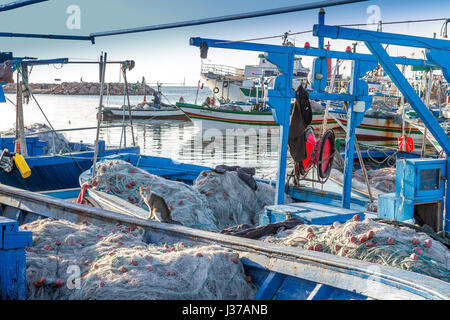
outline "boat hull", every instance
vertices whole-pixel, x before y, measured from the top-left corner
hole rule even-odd
[[[165,243],[182,241],[188,245],[208,245],[213,244],[230,249],[238,253],[246,274],[251,276],[252,282],[260,288],[254,299],[269,300],[273,299],[288,300],[315,300],[338,299],[342,300],[383,299],[439,299],[446,300],[450,299],[450,285],[443,281],[426,276],[398,269],[299,248],[282,246],[255,240],[247,239],[164,223],[91,207],[3,185],[0,185],[0,215],[18,221],[20,225],[44,218],[62,219],[73,222],[87,221],[97,225],[109,225],[118,223],[144,228],[148,243]]]
[[[131,115],[133,119],[158,119],[165,120],[163,119],[174,120],[189,120],[189,118],[181,111],[177,109],[172,110],[132,110]],[[105,108],[103,114],[103,119],[108,120],[116,120],[126,118],[124,119],[129,119],[129,115],[128,110],[125,110],[125,115],[123,114],[124,112],[122,108]]]
[[[366,115],[360,125],[356,129],[356,136],[359,142],[365,144],[385,147],[390,148],[398,148],[398,139],[402,134],[402,128],[401,124],[396,123],[393,118],[384,116],[374,116]],[[422,132],[416,128],[406,123],[405,126],[405,134],[412,137],[416,148],[420,148],[422,144]],[[347,128],[347,114],[341,111],[330,111],[331,114],[337,119],[342,122],[343,126]]]
[[[260,129],[264,128],[267,129],[278,129],[279,125],[275,121],[271,112],[256,112],[236,111],[222,110],[202,107],[196,105],[177,103],[177,107],[181,110],[199,127],[206,129],[215,128],[220,130],[231,129],[251,129],[249,128]],[[316,131],[321,130],[323,121],[323,113],[314,112],[311,124]],[[338,128],[337,122],[333,119],[329,118],[327,123],[329,128]]]
[[[26,161],[31,170],[31,174],[28,178],[23,179],[19,171],[14,169],[10,174],[0,169],[0,183],[31,191],[39,191],[63,189],[74,188],[79,187],[79,176],[83,171],[87,170],[92,166],[93,162],[94,151],[84,151],[70,154],[61,155],[43,156],[26,157]],[[107,149],[100,152],[98,158],[100,160],[105,157],[122,153],[132,153],[139,154],[141,148],[137,147],[129,147],[120,149]]]

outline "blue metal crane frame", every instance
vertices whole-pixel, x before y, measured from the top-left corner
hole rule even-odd
[[[274,88],[269,90],[267,102],[271,108],[275,120],[281,127],[279,154],[276,203],[281,205],[284,200],[284,187],[285,181],[291,99],[295,98],[295,93],[292,87],[293,64],[295,55],[314,56],[312,86],[314,91],[309,94],[311,99],[348,101],[348,112],[344,180],[342,205],[345,209],[350,207],[355,135],[356,128],[361,122],[365,113],[371,106],[372,97],[368,93],[368,84],[361,79],[367,72],[376,68],[379,63],[399,89],[444,150],[448,156],[450,149],[450,139],[425,105],[420,99],[396,65],[400,64],[431,67],[438,66],[442,68],[445,78],[450,82],[450,41],[397,34],[345,28],[325,25],[325,14],[322,9],[319,13],[319,23],[314,26],[313,34],[318,37],[318,49],[260,44],[212,39],[196,38],[189,39],[191,45],[200,47],[204,55],[210,47],[264,52],[268,61],[274,64],[279,68],[280,74],[275,80]],[[349,94],[334,94],[325,92],[327,77],[327,65],[326,58],[352,60],[351,81],[349,85]],[[324,50],[324,37],[364,41],[372,54],[363,54]],[[426,60],[392,57],[387,54],[381,43],[413,47],[427,48]],[[450,193],[447,187],[446,213],[450,208]]]

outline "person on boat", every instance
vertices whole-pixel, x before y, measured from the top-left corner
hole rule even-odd
[[[179,99],[179,103],[184,103],[185,101],[183,97],[181,96]]]
[[[160,103],[160,99],[157,93],[155,91],[153,94],[153,99],[154,97],[153,101],[155,105],[159,105]]]
[[[211,100],[209,96],[207,97],[206,98],[203,104],[201,105],[204,107],[210,108],[211,106]]]

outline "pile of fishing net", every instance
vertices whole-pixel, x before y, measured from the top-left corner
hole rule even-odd
[[[218,228],[222,229],[241,224],[256,225],[260,214],[264,213],[264,207],[268,205],[273,205],[275,197],[275,190],[274,186],[261,182],[256,182],[256,190],[254,190],[239,177],[236,171],[227,171],[223,173],[218,173],[211,170],[202,172],[194,182],[194,187],[201,193],[205,195],[210,207],[213,211],[218,220]],[[286,203],[291,202],[290,198],[286,196]]]
[[[217,232],[225,228],[239,224],[256,224],[258,220],[258,215],[264,212],[264,206],[273,204],[275,196],[275,188],[267,183],[256,182],[258,188],[254,190],[239,178],[236,172],[227,172],[220,174],[213,171],[203,171],[191,186],[181,182],[169,180],[149,173],[121,160],[111,160],[107,159],[97,165],[96,176],[94,180],[90,180],[90,184],[96,189],[119,197],[148,211],[148,208],[139,194],[139,186],[145,187],[149,186],[152,192],[164,199],[170,211],[171,219],[186,226],[204,230]],[[286,202],[291,201],[287,197]]]
[[[395,124],[400,125],[402,124],[402,116],[397,106],[391,103],[380,100],[374,100],[372,103],[371,107],[367,111],[365,115],[367,116],[378,117],[387,117],[391,119]]]
[[[155,104],[146,102],[141,102],[143,103],[138,103],[136,106],[132,107],[132,110],[149,110],[153,111],[168,110],[178,110],[174,106],[162,103],[155,106]],[[127,108],[127,106],[123,106],[126,108]]]
[[[103,299],[107,300],[124,299],[132,300],[143,299],[149,300],[156,299],[252,299],[257,291],[249,278],[245,276],[242,265],[239,261],[237,254],[215,245],[190,247],[181,242],[171,244],[149,245],[143,242],[143,229],[116,224],[101,228],[88,223],[77,224],[62,220],[43,219],[21,226],[33,232],[33,247],[26,248],[28,299]]]
[[[359,215],[343,224],[336,222],[332,226],[312,225],[299,225],[294,229],[280,231],[275,236],[263,237],[263,241],[323,252],[345,257],[389,266],[424,274],[450,282],[450,250],[438,241],[434,241],[426,234],[407,227],[400,227],[376,222],[367,218],[363,221],[359,221]]]
[[[44,154],[48,154],[53,153],[57,154],[69,152],[73,151],[68,140],[63,133],[55,132],[47,132],[51,130],[51,128],[45,124],[39,123],[35,123],[31,125],[24,126],[26,136],[38,136],[39,140],[46,143],[46,146],[43,147]],[[1,133],[2,136],[15,136],[16,132],[16,128],[12,128],[2,132]]]
[[[216,108],[220,110],[235,111],[244,111],[242,107],[234,104],[224,104],[226,105],[222,105],[218,107]]]
[[[89,181],[95,190],[102,191],[119,197],[148,211],[149,209],[140,195],[139,187],[145,188],[149,186],[151,191],[164,199],[170,211],[171,219],[185,226],[210,231],[219,231],[219,224],[204,195],[199,192],[193,187],[178,181],[169,180],[156,175],[150,174],[146,171],[142,170],[123,160],[112,160],[106,159],[102,162],[97,164],[96,175],[94,179]]]
[[[386,193],[390,193],[395,192],[396,178],[396,167],[389,167],[391,168],[367,169],[366,169],[370,186],[382,192]],[[365,183],[365,179],[362,168],[353,172],[353,178],[360,182]]]
[[[14,76],[11,64],[9,61],[7,61],[3,63],[0,63],[0,82],[14,83],[13,74]]]

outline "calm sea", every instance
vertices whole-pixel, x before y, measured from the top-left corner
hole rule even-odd
[[[247,136],[245,138],[233,136],[207,136],[190,121],[174,120],[134,120],[134,131],[136,144],[140,146],[142,154],[146,155],[167,157],[180,162],[189,163],[214,167],[219,164],[236,165],[256,168],[256,177],[276,180],[278,153],[278,130],[271,130],[267,135]],[[96,116],[99,100],[99,96],[35,95],[37,101],[55,129],[68,129],[92,127],[97,127]],[[197,94],[197,87],[163,87],[163,102],[169,102],[173,104],[183,97],[186,103],[194,103],[197,95],[197,103],[201,104],[208,96],[212,96],[212,92],[206,87]],[[121,127],[101,128],[100,137],[110,146],[124,146],[125,138]],[[36,102],[30,101],[28,105],[24,105],[24,117],[25,125],[37,123],[47,123]],[[3,109],[0,119],[0,131],[6,130],[15,126],[15,107],[10,103],[0,104]],[[78,131],[68,131],[63,134],[71,141],[94,142],[96,129]],[[124,96],[104,96],[104,106],[119,106],[124,104]],[[326,190],[340,192],[340,187],[329,180],[325,186]],[[125,133],[127,146],[131,146],[132,142],[131,128],[128,126]],[[123,120],[103,121],[101,126],[121,125]],[[132,105],[143,101],[143,96],[129,96]],[[10,100],[15,101],[15,94],[6,94]],[[288,171],[292,166],[292,161],[288,160]],[[303,185],[312,185],[306,181]]]
[[[272,178],[276,177],[278,134],[265,138],[256,137],[258,145],[264,145],[265,150],[254,148],[250,145],[255,143],[254,137],[248,137],[244,140],[233,137],[213,138],[203,139],[199,129],[190,121],[174,120],[134,120],[134,131],[136,143],[141,147],[141,153],[148,155],[168,157],[181,162],[212,166],[224,164],[256,167],[258,177]],[[69,129],[96,126],[96,115],[99,102],[99,96],[81,96],[41,95],[37,94],[36,99],[55,129]],[[187,103],[195,103],[198,87],[163,87],[163,102],[169,102],[173,104],[182,96]],[[25,125],[36,123],[46,123],[45,118],[36,103],[32,99],[29,104],[24,106],[24,117]],[[6,130],[15,126],[15,106],[8,102],[1,105],[3,111],[0,120],[0,131]],[[120,127],[101,129],[100,137],[109,145],[119,146],[122,138],[122,147],[125,141]],[[89,130],[63,132],[70,141],[94,142],[96,129]],[[124,96],[104,96],[104,106],[111,106],[122,105],[124,101]],[[206,87],[198,92],[197,101],[200,104],[213,93]],[[132,141],[131,128],[127,127],[125,135],[127,147],[131,145]],[[143,96],[130,96],[131,104],[135,104],[143,101]],[[122,124],[122,120],[102,122],[102,126],[118,125]],[[231,144],[233,148],[228,148],[224,154],[219,146],[223,144]],[[15,103],[15,94],[7,94],[8,98]]]

